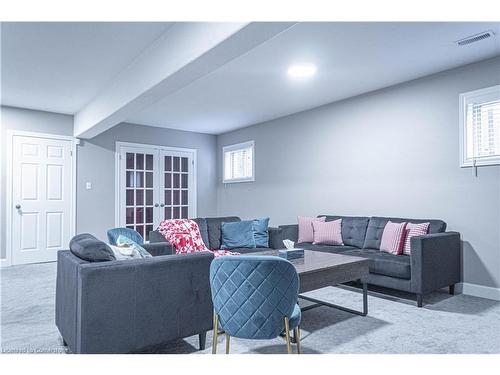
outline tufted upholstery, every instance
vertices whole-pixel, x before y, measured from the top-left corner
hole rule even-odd
[[[430,223],[429,230],[429,234],[445,232],[446,228],[446,224],[443,220],[420,219],[395,218],[381,217],[371,217],[367,227],[366,236],[363,248],[367,248],[378,249],[380,248],[381,239],[383,231],[387,222],[390,221],[397,223],[404,222],[421,223],[428,222]]]
[[[213,260],[210,269],[210,281],[214,311],[218,315],[221,328],[230,336],[249,339],[271,339],[277,337],[284,329],[284,316],[290,317],[290,329],[296,328],[300,322],[300,309],[297,305],[299,285],[299,278],[293,265],[285,259],[269,256],[241,256],[236,257],[220,257]]]
[[[369,220],[369,217],[359,217],[339,216],[319,215],[318,217],[322,216],[326,216],[326,221],[331,221],[339,219],[342,219],[342,239],[345,245],[357,247],[362,248],[365,240],[366,232]]]
[[[139,233],[132,229],[128,228],[113,228],[107,231],[108,240],[111,245],[116,245],[116,242],[119,236],[122,235],[128,238],[138,244],[141,245],[144,243],[143,238]]]

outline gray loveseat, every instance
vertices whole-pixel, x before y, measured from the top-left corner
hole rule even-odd
[[[416,294],[418,307],[422,307],[424,295],[444,287],[449,287],[450,293],[454,294],[454,285],[460,281],[461,277],[460,234],[456,232],[446,232],[446,223],[441,220],[431,220],[377,217],[357,217],[318,215],[326,217],[326,222],[342,218],[342,235],[345,246],[315,245],[311,243],[301,243],[296,246],[307,249],[363,257],[371,260],[369,276],[367,282],[371,284]],[[429,234],[411,238],[411,256],[405,255],[394,255],[379,251],[382,234],[385,226],[389,220],[393,222],[410,222],[415,223],[430,222]],[[285,239],[298,240],[298,225],[281,225],[274,233],[274,243],[278,243]]]
[[[88,262],[76,256],[71,251],[59,251],[58,256],[56,290],[56,323],[65,343],[73,353],[124,353],[141,351],[150,347],[160,345],[169,341],[199,334],[200,350],[205,348],[206,331],[212,330],[212,306],[209,282],[209,266],[214,256],[208,252],[182,255],[161,255],[172,253],[170,244],[145,244],[144,248],[154,255],[152,258],[116,261]]]

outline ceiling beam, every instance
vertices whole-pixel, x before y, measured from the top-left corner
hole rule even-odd
[[[294,23],[281,23],[175,23],[154,42],[149,46],[123,70],[93,99],[74,116],[74,136],[81,138],[91,138],[126,120],[132,115],[160,99],[166,97],[225,64],[294,25]]]

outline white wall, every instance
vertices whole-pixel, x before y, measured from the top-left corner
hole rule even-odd
[[[222,160],[221,152],[222,146],[255,139],[256,165],[256,182],[222,185],[220,169],[218,184],[218,215],[233,214],[248,218],[270,216],[273,225],[297,222],[295,216],[325,214],[394,216],[420,218],[439,218],[447,221],[449,230],[460,231],[463,241],[463,278],[465,282],[498,288],[500,284],[500,166],[481,167],[474,178],[471,168],[459,168],[459,93],[500,84],[500,57],[424,78],[225,134],[218,137],[218,161]]]

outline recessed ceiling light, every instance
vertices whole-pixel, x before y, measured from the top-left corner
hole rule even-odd
[[[306,64],[295,64],[290,66],[287,72],[290,77],[293,78],[307,78],[311,77],[315,74],[317,69],[315,65],[313,64],[308,63]]]

